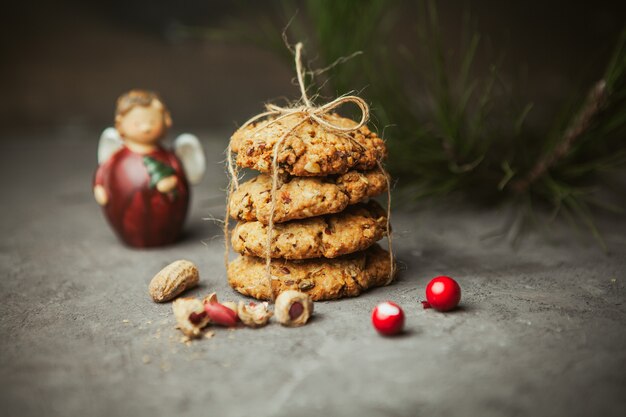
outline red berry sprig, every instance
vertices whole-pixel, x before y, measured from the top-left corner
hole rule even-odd
[[[395,335],[402,332],[404,325],[405,318],[403,310],[395,303],[388,301],[382,303],[375,307],[372,313],[372,323],[375,329],[381,334],[387,336]]]
[[[426,297],[427,301],[422,301],[424,308],[433,308],[441,312],[449,311],[457,307],[461,298],[461,289],[458,283],[450,277],[446,276],[439,276],[432,279],[426,287]]]

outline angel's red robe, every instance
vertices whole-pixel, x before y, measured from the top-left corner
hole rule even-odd
[[[108,196],[107,204],[103,206],[103,211],[110,225],[126,244],[136,247],[160,246],[172,243],[179,237],[187,213],[189,198],[189,186],[182,165],[174,153],[160,147],[152,152],[145,154],[136,153],[124,146],[98,167],[93,184],[103,186]],[[176,187],[168,193],[162,193],[157,190],[156,182],[170,175],[175,175],[178,180]]]

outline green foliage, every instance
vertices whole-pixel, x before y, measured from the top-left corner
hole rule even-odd
[[[175,174],[175,170],[170,166],[150,156],[147,155],[143,157],[143,163],[147,170],[150,177],[150,188],[154,188],[160,180]]]
[[[597,200],[592,192],[605,172],[625,166],[626,156],[626,29],[621,35],[605,74],[586,97],[582,95],[570,105],[553,127],[543,132],[530,132],[523,123],[533,108],[533,103],[516,104],[507,99],[513,92],[500,80],[497,62],[490,66],[487,74],[476,75],[475,60],[481,49],[481,35],[471,28],[471,19],[465,18],[465,30],[456,48],[461,54],[450,55],[449,39],[444,40],[439,30],[439,20],[434,1],[421,3],[414,19],[415,25],[405,45],[395,43],[392,34],[404,10],[400,1],[368,0],[309,0],[302,3],[304,10],[296,11],[291,1],[272,2],[274,16],[283,16],[274,22],[269,16],[256,16],[257,27],[239,28],[233,32],[275,51],[291,63],[292,57],[281,38],[285,22],[291,21],[284,34],[293,41],[305,39],[306,51],[318,59],[309,66],[329,67],[324,73],[310,72],[310,87],[318,86],[320,94],[330,98],[355,90],[371,103],[372,122],[387,141],[390,150],[389,169],[400,181],[400,195],[413,201],[459,193],[469,196],[472,201],[494,203],[512,201],[520,203],[520,213],[528,218],[515,223],[529,223],[533,217],[531,208],[547,204],[553,207],[553,213],[582,224],[601,240],[590,214],[590,205],[611,206]],[[341,62],[356,51],[363,51],[363,55]]]

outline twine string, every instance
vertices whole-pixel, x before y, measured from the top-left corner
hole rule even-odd
[[[229,231],[230,209],[231,198],[233,191],[239,188],[238,172],[237,165],[233,163],[231,144],[227,148],[227,165],[229,180],[226,203],[226,210],[223,231],[225,239],[224,262],[227,271],[228,269],[230,249],[229,242]]]
[[[276,197],[278,186],[278,172],[277,165],[278,155],[284,141],[290,134],[307,121],[307,119],[304,119],[282,135],[274,146],[272,158],[272,182],[270,196],[270,211],[268,220],[265,256],[265,261],[266,275],[269,287],[270,299],[273,302],[275,298],[274,291],[272,286],[271,263],[271,246],[273,238],[274,228],[274,216],[276,208]]]
[[[392,239],[391,220],[391,183],[390,176],[384,168],[380,160],[377,160],[377,164],[379,169],[384,175],[387,187],[386,224],[386,233],[388,246],[388,250],[390,261],[390,271],[389,276],[387,280],[384,285],[389,285],[393,280],[395,275],[396,269],[394,259]]]
[[[366,101],[356,95],[343,95],[328,103],[317,107],[313,104],[307,95],[301,56],[303,45],[300,41],[295,47],[295,62],[297,79],[301,94],[301,104],[297,106],[282,107],[274,104],[265,104],[266,111],[251,118],[244,123],[241,129],[262,119],[273,118],[266,123],[258,127],[253,134],[274,124],[286,118],[294,116],[299,116],[303,119],[282,134],[273,146],[271,166],[272,183],[270,195],[270,210],[267,228],[267,238],[265,252],[265,268],[270,300],[274,302],[275,296],[273,289],[271,269],[272,255],[271,245],[273,240],[274,228],[274,217],[277,203],[276,198],[279,177],[278,158],[280,151],[286,139],[306,122],[313,121],[327,130],[346,138],[359,147],[363,149],[363,145],[348,134],[357,130],[366,125],[370,118],[369,107]],[[224,227],[225,243],[225,262],[228,269],[229,244],[228,227],[230,212],[230,201],[233,191],[239,188],[239,183],[230,145],[229,144],[227,159],[230,180],[228,190],[226,216]],[[353,103],[359,108],[361,115],[359,122],[351,126],[343,126],[332,122],[325,117],[337,108],[348,103]],[[390,219],[391,199],[391,183],[389,177],[380,160],[376,160],[378,167],[384,175],[387,185],[387,217],[386,228],[390,260],[390,273],[386,285],[392,281],[395,273],[395,268],[392,244],[392,235]]]

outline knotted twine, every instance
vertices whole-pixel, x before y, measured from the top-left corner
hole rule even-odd
[[[300,41],[295,47],[295,57],[296,73],[301,95],[301,106],[281,107],[270,103],[265,105],[266,111],[255,116],[246,121],[239,129],[242,129],[258,120],[273,117],[269,122],[253,131],[252,136],[261,129],[266,128],[288,117],[296,115],[301,116],[302,120],[284,133],[277,141],[272,150],[272,162],[271,167],[272,183],[270,195],[270,210],[268,222],[265,255],[266,274],[271,302],[275,300],[272,284],[271,263],[271,248],[274,225],[274,216],[276,208],[276,197],[279,176],[278,167],[278,156],[284,141],[301,126],[310,121],[314,121],[328,131],[346,138],[358,147],[365,148],[347,133],[353,132],[366,125],[369,120],[369,105],[361,98],[354,95],[343,95],[328,103],[318,107],[314,106],[307,95],[304,80],[304,74],[301,57],[303,45]],[[229,244],[229,230],[230,204],[232,193],[239,188],[238,170],[233,160],[231,147],[230,143],[227,149],[227,163],[228,173],[230,178],[226,206],[226,216],[224,224],[225,247],[224,262],[228,270]],[[324,118],[324,116],[345,103],[352,103],[359,107],[361,114],[361,119],[357,124],[351,127],[346,127],[335,124]],[[395,274],[395,267],[392,243],[391,216],[391,183],[389,175],[378,158],[376,162],[379,169],[384,175],[387,187],[387,205],[386,230],[390,263],[389,279],[384,283],[387,285],[392,282]]]

